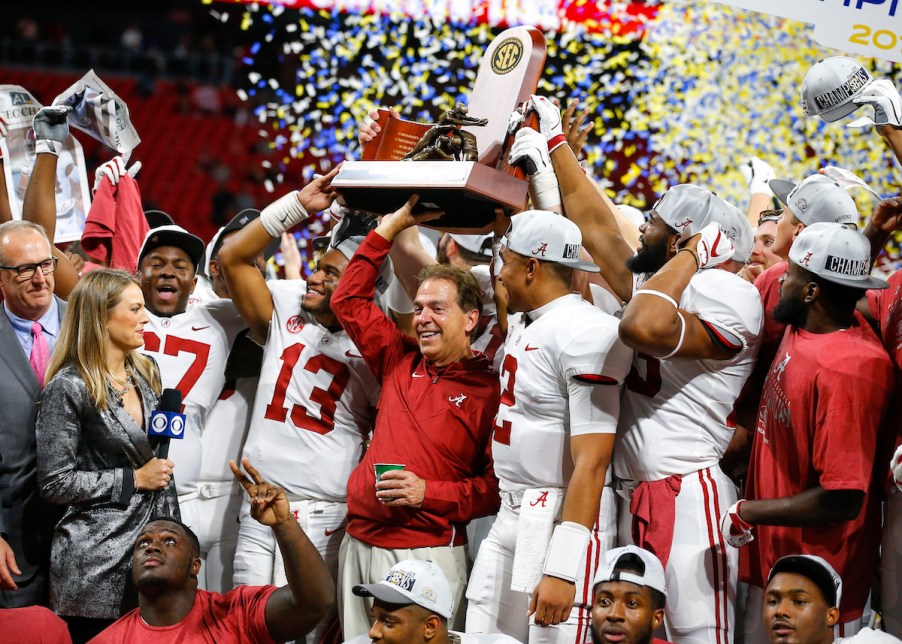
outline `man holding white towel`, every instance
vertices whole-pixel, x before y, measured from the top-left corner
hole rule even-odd
[[[614,501],[609,489],[602,495],[613,446],[620,406],[620,386],[629,371],[632,354],[618,339],[618,321],[570,292],[572,270],[599,271],[594,264],[578,260],[583,238],[575,224],[553,212],[532,210],[514,216],[503,241],[500,278],[509,295],[509,309],[522,315],[511,315],[501,371],[502,397],[494,428],[492,448],[503,501],[497,520],[478,553],[468,588],[467,632],[474,633],[502,632],[524,642],[590,642],[593,577],[602,551],[613,545]]]

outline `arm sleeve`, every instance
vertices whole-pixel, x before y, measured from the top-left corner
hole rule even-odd
[[[391,243],[380,236],[375,231],[371,231],[348,264],[331,299],[331,307],[341,325],[358,349],[377,379],[381,381],[387,367],[402,350],[406,338],[374,303],[375,285],[379,269],[391,248]]]
[[[764,315],[760,296],[754,287],[737,276],[724,271],[719,270],[704,272],[693,278],[680,303],[681,308],[699,318],[714,343],[727,349],[740,350],[749,347],[757,347],[763,329]]]
[[[873,289],[866,291],[866,297],[871,315],[878,323],[882,327],[885,321],[882,319],[884,312],[883,301],[886,293],[893,290],[891,287],[890,289],[880,290]]]
[[[599,311],[588,324],[584,321],[575,321],[576,329],[564,344],[560,353],[560,364],[567,388],[571,435],[599,433],[615,433],[620,409],[620,384],[624,382],[632,363],[632,350],[622,343],[617,332],[617,324],[614,318]]]
[[[495,514],[500,506],[500,501],[498,480],[494,473],[491,449],[491,440],[487,440],[485,446],[482,471],[480,475],[453,481],[427,480],[425,495],[421,508],[426,511],[439,515],[451,522],[462,523],[480,517]]]
[[[568,402],[570,418],[570,436],[598,433],[616,433],[620,407],[620,388],[616,386],[610,386],[586,384],[572,377],[568,382]]]
[[[587,320],[574,320],[572,323],[575,327],[562,342],[559,356],[561,375],[569,381],[574,379],[585,384],[612,385],[616,386],[624,381],[631,366],[633,351],[619,340],[616,319],[596,309],[588,308],[593,315]]]
[[[74,504],[88,502],[107,502],[127,507],[133,492],[133,474],[129,469],[77,470],[82,427],[82,421],[86,414],[85,403],[89,398],[82,382],[66,377],[57,377],[50,382],[44,393],[36,424],[37,460],[37,475],[40,492],[47,501],[57,504]]]
[[[423,510],[439,515],[452,522],[466,522],[482,516],[487,516],[497,513],[500,506],[499,485],[494,470],[492,451],[492,436],[494,419],[500,396],[500,383],[494,373],[486,387],[490,391],[481,406],[476,433],[484,441],[481,463],[475,465],[473,470],[478,475],[452,481],[444,480],[427,480],[424,500],[422,506]]]

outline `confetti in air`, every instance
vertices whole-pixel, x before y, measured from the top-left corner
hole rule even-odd
[[[700,0],[631,2],[596,2],[568,1],[558,31],[546,31],[548,59],[538,92],[566,101],[575,97],[596,119],[584,151],[589,168],[614,200],[646,209],[669,185],[688,181],[704,185],[744,209],[748,192],[737,167],[752,154],[770,162],[779,176],[798,180],[829,164],[853,170],[882,195],[899,194],[899,175],[889,150],[876,133],[804,117],[799,106],[798,88],[808,68],[823,57],[844,53],[822,47],[813,40],[810,25]],[[304,182],[345,158],[358,158],[357,124],[373,106],[396,106],[405,118],[430,122],[458,100],[467,100],[484,48],[505,26],[490,26],[478,17],[454,14],[458,21],[426,12],[414,16],[248,4],[236,8],[219,2],[210,14],[226,29],[241,29],[248,34],[242,62],[246,81],[237,93],[254,107],[261,137],[277,155],[276,169],[291,186]],[[902,87],[900,67],[890,62],[860,58],[876,77],[889,77]],[[853,193],[863,213],[869,213],[875,202],[866,195]],[[892,257],[902,257],[899,239],[893,239]],[[608,7],[605,21],[598,18],[598,6]],[[319,232],[327,228],[325,219],[315,222]],[[342,3],[368,9],[369,2]]]

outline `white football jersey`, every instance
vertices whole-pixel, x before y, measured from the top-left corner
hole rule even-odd
[[[240,378],[227,384],[207,417],[206,425],[202,434],[202,464],[198,480],[205,483],[216,482],[230,482],[235,480],[228,464],[229,459],[239,462],[250,423],[255,394],[258,384],[258,378]]]
[[[190,296],[186,307],[189,309],[199,304],[214,300],[219,299],[219,295],[214,292],[212,282],[206,276],[199,274],[196,277],[195,287]]]
[[[618,313],[623,307],[620,301],[608,290],[594,283],[589,283],[589,287],[594,306],[611,315]]]
[[[470,270],[483,292],[483,308],[477,329],[476,337],[471,341],[471,350],[484,354],[492,363],[493,368],[500,372],[503,355],[502,348],[504,341],[498,321],[494,296],[494,292],[488,265],[478,265],[471,268]]]
[[[263,365],[244,454],[271,481],[295,497],[344,503],[350,473],[361,459],[364,445],[372,430],[380,387],[354,344],[343,330],[332,332],[319,324],[299,306],[306,287],[304,280],[268,282],[273,299],[274,308],[264,352]]]
[[[502,394],[493,434],[493,454],[495,469],[502,491],[518,491],[538,487],[567,487],[573,468],[570,447],[570,434],[585,434],[607,431],[602,425],[583,427],[572,433],[570,426],[568,384],[570,378],[580,376],[604,386],[620,386],[630,369],[632,351],[618,339],[618,319],[604,313],[576,295],[571,294],[557,299],[532,314],[538,317],[526,327],[524,314],[508,316],[509,328],[501,374]]]
[[[735,402],[754,366],[763,319],[760,297],[753,285],[736,275],[720,269],[708,269],[692,277],[680,300],[680,308],[694,314],[715,332],[741,340],[742,348],[731,360],[673,358],[664,360],[639,353],[635,355],[623,398],[614,459],[614,473],[621,478],[642,481],[655,481],[677,474],[683,475],[717,465],[732,437],[735,425],[732,417]]]
[[[225,365],[235,338],[247,325],[239,315],[230,299],[219,299],[196,305],[181,314],[170,317],[159,317],[148,311],[149,324],[145,328],[143,353],[153,356],[159,365],[163,387],[181,390],[183,412],[186,416],[184,439],[171,439],[169,457],[175,464],[174,477],[178,494],[185,494],[194,491],[200,474],[202,451],[201,436],[209,413],[220,394],[225,380]]]

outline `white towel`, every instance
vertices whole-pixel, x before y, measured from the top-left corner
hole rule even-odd
[[[551,538],[562,490],[555,488],[543,488],[524,490],[522,501],[520,506],[511,582],[511,590],[531,594],[541,578],[547,549]]]

